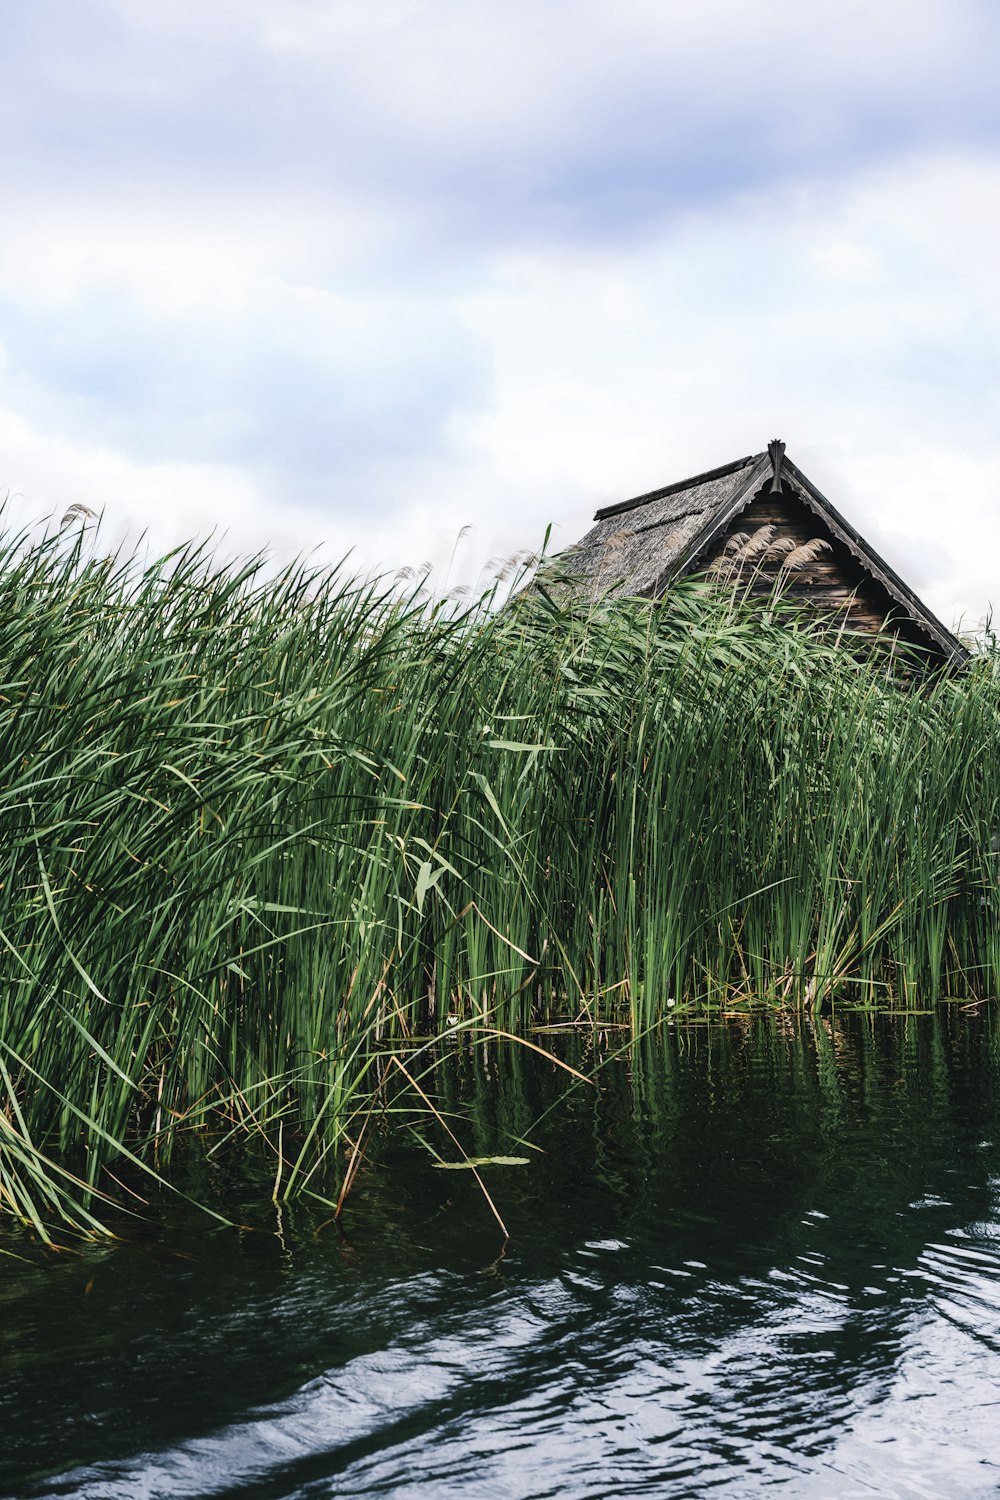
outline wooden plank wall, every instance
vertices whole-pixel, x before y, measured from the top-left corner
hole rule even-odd
[[[785,572],[783,594],[837,616],[837,622],[872,634],[885,632],[887,617],[892,617],[891,631],[902,639],[927,648],[927,637],[909,621],[899,618],[899,607],[880,584],[864,571],[846,547],[828,532],[817,515],[793,495],[760,493],[715,542],[698,565],[698,571],[714,566],[724,555],[727,540],[736,533],[754,533],[762,526],[775,525],[776,536],[790,538],[797,547],[821,537],[831,546],[800,571]],[[750,578],[750,566],[739,581],[751,585],[752,593],[770,593],[779,577],[779,560],[767,560]]]

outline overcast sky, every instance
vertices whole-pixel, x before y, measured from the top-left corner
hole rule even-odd
[[[985,0],[699,0],[10,0],[0,8],[4,87],[0,91],[0,488],[18,519],[85,504],[103,511],[110,532],[148,533],[158,547],[215,528],[231,548],[354,554],[359,569],[434,562],[443,581],[460,527],[470,525],[451,575],[470,581],[487,558],[538,544],[549,521],[557,546],[576,540],[597,506],[762,449],[773,436],[946,621],[976,621],[1000,592],[1000,7]]]

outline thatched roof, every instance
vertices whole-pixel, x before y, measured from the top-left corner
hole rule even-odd
[[[657,594],[668,579],[677,560],[686,553],[713,517],[730,506],[746,487],[747,476],[755,473],[760,454],[599,510],[594,518],[598,524],[574,547],[559,558],[594,598],[616,585],[627,595]]]
[[[576,545],[561,553],[556,562],[594,600],[614,589],[624,595],[658,597],[672,580],[697,570],[711,548],[746,507],[765,492],[775,490],[804,504],[822,524],[816,529],[848,551],[872,584],[887,596],[893,618],[906,620],[922,641],[948,659],[962,662],[969,656],[964,646],[938,621],[917,596],[791,461],[784,457],[784,445],[776,440],[768,450],[596,511],[594,526]]]

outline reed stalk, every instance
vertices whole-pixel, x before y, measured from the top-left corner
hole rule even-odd
[[[275,1193],[312,1191],[346,1164],[364,1112],[409,1074],[385,1059],[416,1036],[456,1023],[519,1034],[553,1016],[647,1028],[662,1014],[741,995],[783,1004],[929,1004],[943,994],[979,998],[997,992],[1000,799],[996,653],[984,650],[961,675],[888,673],[776,601],[766,616],[701,579],[682,583],[661,606],[621,599],[586,609],[570,591],[534,586],[505,608],[430,606],[390,585],[299,565],[277,573],[261,559],[223,568],[196,546],[156,562],[89,556],[82,541],[5,536],[0,552],[0,1204],[40,1229],[58,1219],[93,1227],[117,1165],[168,1178],[179,1141],[198,1138],[207,1152],[252,1136],[278,1152]]]

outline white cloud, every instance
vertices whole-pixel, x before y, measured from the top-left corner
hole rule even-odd
[[[514,547],[508,515],[498,504],[495,519],[482,512],[482,493],[472,503],[464,481],[446,464],[429,462],[387,463],[370,477],[370,490],[324,515],[277,494],[273,484],[238,466],[184,461],[148,462],[130,460],[106,446],[51,434],[0,407],[0,454],[4,455],[0,489],[6,526],[41,531],[77,503],[100,515],[103,544],[163,553],[190,539],[211,536],[220,560],[267,550],[279,563],[306,556],[330,565],[349,555],[349,569],[360,574],[383,574],[429,564],[434,588],[489,581],[492,558],[503,560]],[[389,523],[378,500],[384,493],[397,501],[397,510]],[[459,534],[478,511],[470,536]],[[533,526],[531,540],[541,541],[541,529]]]
[[[240,8],[244,25],[256,14],[257,37],[271,48],[350,72],[358,94],[377,102],[381,113],[423,133],[467,139],[496,132],[506,144],[542,127],[547,133],[580,132],[598,100],[606,100],[623,78],[642,95],[654,81],[659,91],[687,104],[707,95],[717,111],[728,97],[734,111],[758,98],[776,104],[809,93],[817,109],[795,120],[779,107],[773,113],[793,133],[818,138],[836,111],[823,101],[835,77],[841,109],[868,90],[883,102],[911,91],[915,83],[942,83],[951,64],[969,54],[969,28],[962,21],[978,12],[976,6],[925,0],[916,8],[911,0],[843,0],[834,14],[803,6],[798,0],[714,0],[698,5],[665,4],[660,0],[508,0],[493,4],[459,5],[387,0],[376,6],[357,0],[317,6],[312,0],[285,0],[279,11],[266,4]],[[175,24],[186,7],[174,5]]]
[[[978,616],[999,592],[1000,512],[992,502],[1000,480],[1000,358],[1000,290],[990,272],[997,242],[992,206],[1000,197],[1000,163],[939,159],[910,165],[900,180],[882,171],[817,203],[776,193],[716,219],[702,215],[681,232],[621,254],[524,254],[498,263],[493,286],[465,301],[466,319],[495,354],[496,407],[470,419],[469,429],[513,493],[535,495],[581,530],[591,508],[762,448],[775,433],[785,437],[791,453],[945,617]],[[939,226],[949,218],[954,227],[942,253]]]
[[[746,197],[630,247],[535,247],[482,262],[468,279],[362,277],[297,280],[298,239],[283,226],[253,245],[186,221],[146,228],[86,219],[60,240],[44,221],[14,229],[0,249],[0,294],[32,313],[25,336],[38,361],[27,378],[10,355],[0,371],[6,411],[0,482],[24,491],[35,508],[79,499],[174,541],[187,529],[221,528],[253,548],[271,537],[285,553],[326,541],[336,553],[354,544],[361,567],[445,561],[463,523],[480,528],[463,550],[473,574],[488,555],[537,544],[550,520],[561,544],[575,539],[595,506],[760,448],[774,433],[945,618],[980,615],[998,590],[992,559],[1000,543],[992,502],[1000,469],[995,417],[1000,391],[1000,293],[992,270],[1000,229],[1000,162],[946,156],[911,160],[822,193],[807,187]],[[87,360],[136,365],[133,386],[102,389]],[[43,312],[59,333],[57,356],[40,341]],[[117,326],[93,309],[116,306]]]
[[[1000,479],[997,251],[1000,240],[1000,145],[990,44],[1000,23],[976,0],[846,0],[834,15],[782,0],[715,0],[699,7],[648,0],[517,0],[461,6],[438,0],[307,0],[73,4],[36,0],[11,42],[10,87],[0,105],[11,145],[0,171],[12,212],[0,240],[0,486],[22,491],[29,510],[81,500],[171,543],[190,529],[226,528],[237,546],[357,548],[359,566],[446,563],[460,526],[475,523],[463,570],[538,540],[551,519],[563,544],[583,530],[595,505],[755,450],[778,432],[801,463],[943,615],[979,614],[997,590],[992,496]]]

